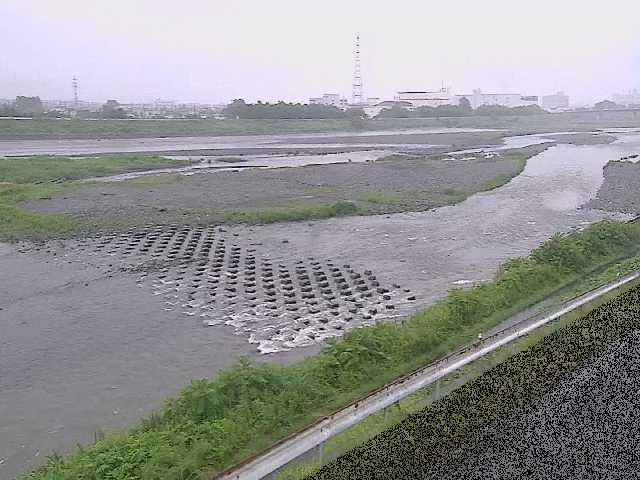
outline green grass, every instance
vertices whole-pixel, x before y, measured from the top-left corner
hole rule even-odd
[[[98,157],[69,157],[45,156],[0,158],[0,209],[2,213],[0,220],[0,241],[39,240],[54,237],[66,236],[78,231],[82,227],[78,222],[65,215],[53,215],[35,212],[23,208],[24,203],[34,200],[45,199],[63,195],[81,186],[79,180],[83,179],[156,168],[184,166],[186,161],[165,159],[157,156],[125,155],[110,155]],[[166,183],[171,177],[167,177],[139,181],[133,184],[148,186]]]
[[[187,161],[168,159],[157,156],[131,155],[109,155],[108,156],[82,157],[44,156],[0,158],[0,181],[19,184],[68,181],[113,175],[125,172],[132,172],[159,168],[184,166],[191,163]]]
[[[640,288],[637,282],[619,292],[609,294],[607,299],[573,314],[557,325],[548,326],[546,331],[540,331],[494,357],[486,359],[487,365],[477,365],[481,374],[443,399],[427,406],[417,414],[409,415],[396,426],[380,434],[308,477],[310,479],[351,479],[357,471],[357,477],[376,479],[403,478],[409,473],[416,473],[438,459],[443,450],[455,448],[466,437],[483,426],[517,413],[521,408],[542,396],[568,374],[605,349],[609,344],[640,325]],[[407,438],[421,439],[415,444],[406,442]],[[281,480],[296,478],[293,474]],[[308,464],[307,471],[313,468]]]
[[[189,216],[201,223],[234,223],[263,224],[279,222],[298,221],[330,218],[361,213],[353,202],[347,201],[337,201],[330,204],[313,205],[293,207],[252,208],[240,209],[201,209],[189,211]]]
[[[640,225],[601,222],[579,233],[555,236],[525,259],[515,259],[506,263],[495,280],[470,289],[452,291],[447,297],[403,322],[384,322],[374,326],[350,331],[341,339],[329,342],[320,354],[295,365],[255,364],[243,359],[237,366],[220,373],[215,380],[195,380],[158,413],[127,432],[110,436],[67,457],[55,457],[28,477],[35,480],[197,479],[206,471],[219,471],[294,431],[360,397],[375,388],[434,360],[470,341],[481,331],[486,332],[516,312],[540,301],[559,288],[629,252],[636,252],[640,239]]]
[[[294,206],[284,205],[269,205],[259,208],[207,208],[183,210],[165,210],[155,221],[161,222],[172,221],[203,224],[230,223],[264,224],[278,222],[313,220],[352,215],[367,215],[405,211],[419,211],[436,206],[453,204],[464,200],[470,194],[446,188],[443,192],[417,191],[410,192],[380,191],[356,193],[327,186],[309,190],[317,198],[312,202],[300,202]],[[87,178],[160,168],[184,166],[188,161],[166,159],[158,156],[138,155],[109,155],[96,157],[69,157],[43,156],[0,159],[0,205],[22,207],[29,201],[62,196],[80,188],[108,187],[100,182],[86,182]],[[118,229],[133,225],[141,219],[132,216],[115,216],[92,218],[85,216],[74,222],[69,219],[68,224],[75,226],[75,233],[92,232],[103,229]],[[185,177],[174,174],[145,175],[121,182],[120,186],[149,188],[186,181]],[[514,170],[491,181],[490,187],[495,188],[520,173],[528,158],[538,150],[524,149],[504,153],[514,164]],[[14,229],[6,225],[0,225],[0,240],[33,239],[44,239],[42,229],[34,225],[33,235],[28,228]],[[50,238],[74,233],[74,229],[51,230]],[[36,218],[24,214],[23,218]],[[23,238],[16,237],[22,231]]]
[[[385,191],[372,191],[359,194],[356,197],[357,200],[370,203],[390,205],[401,204],[407,201],[407,197],[411,197],[411,193],[404,193]]]
[[[502,186],[509,182],[523,171],[526,166],[526,159],[518,157],[513,157],[515,158],[510,159],[514,166],[514,172],[511,174],[503,174],[499,175],[483,186],[482,191],[488,191]]]
[[[631,112],[618,112],[610,111],[532,115],[516,117],[503,117],[479,116],[447,118],[385,119],[363,121],[361,125],[355,125],[348,119],[280,120],[254,119],[233,120],[55,120],[51,119],[33,120],[0,119],[0,138],[124,138],[170,136],[246,135],[353,131],[360,128],[375,130],[411,128],[440,128],[444,127],[467,128],[494,128],[510,130],[515,133],[526,133],[573,130],[582,131],[608,127],[640,127],[640,119]]]
[[[7,205],[0,204],[0,239],[7,241],[17,241],[25,238],[29,238],[33,240],[42,240],[48,238],[53,235],[60,236],[64,236],[74,231],[77,225],[65,215],[54,215],[31,212],[21,208]]]

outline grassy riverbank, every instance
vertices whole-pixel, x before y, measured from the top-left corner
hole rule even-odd
[[[445,451],[455,449],[463,439],[485,426],[515,414],[553,388],[558,382],[596,356],[610,344],[634,329],[640,327],[640,317],[629,312],[637,312],[640,307],[640,287],[636,281],[634,286],[626,288],[622,293],[611,294],[596,308],[578,318],[568,318],[552,333],[541,339],[539,334],[525,340],[526,350],[515,354],[439,401],[431,404],[418,413],[408,416],[394,427],[380,434],[308,477],[312,479],[348,479],[358,477],[376,479],[403,478],[407,475],[418,475]],[[416,442],[407,442],[407,438],[413,438]]]
[[[594,112],[562,113],[516,116],[481,116],[403,119],[389,118],[353,122],[347,119],[273,120],[266,119],[218,120],[122,120],[104,119],[100,120],[28,119],[0,119],[0,139],[55,139],[132,138],[151,137],[248,135],[318,133],[323,132],[352,132],[360,130],[378,130],[420,128],[494,128],[521,133],[560,131],[580,131],[618,127],[640,127],[640,118],[635,111],[604,111]]]
[[[31,211],[23,208],[24,203],[35,200],[51,198],[57,196],[62,196],[71,191],[81,187],[77,180],[114,174],[159,168],[184,166],[187,162],[180,160],[172,160],[154,156],[122,155],[107,155],[108,156],[82,158],[78,157],[41,156],[14,158],[0,158],[0,241],[12,241],[24,239],[38,240],[72,234],[80,229],[81,225],[74,219],[67,215]]]
[[[323,219],[351,215],[367,215],[427,210],[436,207],[458,203],[474,193],[503,185],[522,172],[528,158],[544,150],[545,145],[504,151],[499,158],[470,160],[442,160],[436,157],[403,157],[366,164],[342,164],[183,176],[174,174],[144,176],[121,182],[83,182],[88,178],[160,168],[184,166],[188,162],[143,155],[115,155],[92,157],[33,157],[0,159],[0,241],[40,240],[105,231],[119,231],[142,223],[223,224],[260,224]]]
[[[557,236],[536,250],[528,258],[511,260],[502,268],[495,281],[467,290],[456,290],[431,307],[401,323],[385,323],[348,332],[342,340],[332,342],[318,355],[291,367],[244,362],[222,373],[215,380],[196,380],[176,398],[168,401],[164,409],[128,432],[114,435],[64,458],[52,457],[46,465],[29,476],[32,480],[125,479],[196,479],[204,471],[218,471],[361,396],[372,389],[433,360],[470,341],[480,331],[487,331],[513,314],[545,298],[552,292],[620,256],[636,252],[640,239],[640,225],[603,222],[578,233]]]

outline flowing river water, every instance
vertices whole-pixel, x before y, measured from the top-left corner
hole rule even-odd
[[[319,351],[318,343],[296,339],[300,331],[275,332],[274,317],[265,316],[261,325],[247,321],[238,312],[228,311],[205,327],[202,318],[182,308],[191,302],[178,287],[171,302],[159,284],[181,274],[175,266],[158,273],[132,273],[117,269],[118,254],[104,256],[91,251],[101,240],[50,243],[41,249],[4,246],[0,250],[0,469],[0,478],[8,478],[43,461],[53,450],[65,451],[92,440],[96,430],[122,429],[162,405],[163,400],[194,378],[210,377],[241,355],[287,363]],[[610,160],[639,151],[640,135],[624,133],[614,144],[585,146],[557,145],[530,159],[523,173],[501,188],[474,195],[459,204],[425,212],[366,217],[348,217],[316,222],[230,228],[218,234],[247,258],[246,252],[292,270],[313,257],[324,266],[348,264],[356,272],[372,271],[382,285],[400,284],[395,312],[410,313],[438,299],[455,286],[492,278],[500,264],[509,257],[524,255],[557,232],[568,231],[605,218],[625,216],[579,208],[595,195],[603,180],[603,166]],[[191,305],[199,312],[216,316],[196,302]],[[256,346],[274,354],[260,357]],[[367,323],[358,317],[352,324]],[[317,329],[315,339],[325,338]],[[311,330],[321,325],[311,322]],[[325,328],[339,325],[332,321]]]

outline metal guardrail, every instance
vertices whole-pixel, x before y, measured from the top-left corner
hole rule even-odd
[[[365,397],[330,415],[319,420],[303,430],[289,436],[267,449],[210,478],[217,480],[258,480],[275,471],[334,436],[413,393],[437,381],[443,377],[546,324],[555,320],[606,294],[640,278],[640,272],[635,272],[612,284],[595,289],[566,304],[555,312],[539,319],[535,317],[524,320],[478,342],[460,349],[440,359],[374,391]]]

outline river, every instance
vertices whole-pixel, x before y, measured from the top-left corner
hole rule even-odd
[[[170,299],[158,289],[158,273],[142,275],[119,270],[114,256],[89,255],[97,240],[80,242],[50,243],[42,247],[3,247],[0,252],[0,478],[8,478],[40,462],[54,450],[65,451],[92,440],[95,430],[121,429],[161,406],[166,396],[173,395],[191,379],[212,375],[242,355],[282,362],[294,361],[317,352],[318,344],[294,341],[300,332],[281,325],[280,332],[269,331],[269,316],[259,326],[234,312],[205,328],[200,316],[184,314],[183,305],[189,303],[188,290],[178,288]],[[382,285],[398,283],[416,299],[397,309],[409,313],[432,302],[457,285],[492,279],[499,265],[510,257],[524,255],[557,232],[564,232],[616,214],[579,208],[596,194],[603,180],[602,167],[609,161],[638,151],[640,135],[623,133],[614,144],[585,146],[557,145],[530,159],[523,173],[501,188],[471,196],[459,204],[427,212],[365,217],[347,217],[309,223],[277,224],[258,227],[234,227],[216,235],[236,245],[245,260],[249,252],[290,268],[309,263],[308,256],[337,265],[349,264],[357,271],[372,270]],[[163,272],[165,282],[178,276],[180,271],[196,275],[192,269],[176,266]],[[256,347],[274,354],[260,356]],[[177,304],[175,308],[167,307],[167,301]]]

